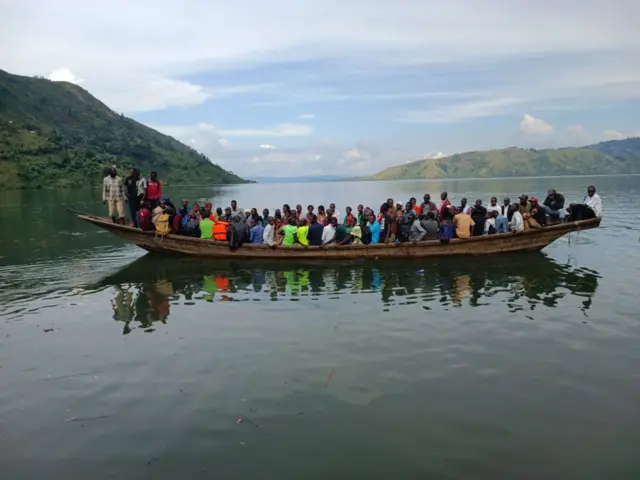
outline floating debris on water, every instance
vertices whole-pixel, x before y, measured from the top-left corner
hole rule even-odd
[[[335,375],[335,371],[336,370],[332,369],[331,370],[324,385],[324,388],[327,388],[331,380]]]

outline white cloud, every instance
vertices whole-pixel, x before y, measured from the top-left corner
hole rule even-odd
[[[274,146],[269,144],[263,144],[259,146],[261,147],[259,148],[266,149],[270,149],[275,150],[277,147]]]
[[[29,76],[57,69],[63,64],[84,79],[91,93],[117,100],[116,92],[123,93],[131,103],[112,106],[119,110],[136,111],[139,98],[144,109],[197,104],[207,94],[216,99],[216,91],[198,92],[198,83],[184,82],[186,77],[200,73],[298,61],[327,61],[331,66],[309,76],[327,81],[344,71],[376,78],[382,74],[420,67],[458,66],[475,62],[486,69],[494,62],[520,58],[554,58],[561,55],[604,53],[602,62],[582,62],[598,74],[585,76],[566,68],[546,68],[561,81],[565,75],[589,88],[608,89],[599,80],[607,72],[618,77],[617,84],[627,83],[625,95],[633,94],[633,84],[637,85],[640,41],[635,20],[640,14],[640,4],[634,0],[566,0],[552,4],[548,2],[477,0],[470,9],[468,0],[439,1],[427,10],[422,0],[404,0],[401,8],[387,1],[373,6],[368,1],[310,0],[302,3],[294,0],[245,0],[241,6],[227,1],[196,1],[187,8],[178,0],[103,3],[95,9],[84,1],[44,2],[37,0],[4,0],[1,19],[3,68]],[[401,86],[394,91],[384,90],[363,94],[362,98],[397,99],[404,95],[429,95],[433,92],[406,92]],[[147,90],[147,82],[153,82],[167,101],[146,99],[157,94]],[[171,95],[171,81],[186,83],[176,95]],[[337,93],[337,97],[354,98],[353,93]],[[614,70],[602,67],[619,61]],[[330,26],[316,19],[331,18]],[[525,83],[529,74],[522,74],[518,80]],[[281,94],[289,91],[286,85],[280,86]],[[232,94],[248,93],[243,89]]]
[[[451,124],[473,119],[495,116],[504,114],[510,111],[514,106],[526,103],[527,98],[518,98],[504,97],[502,98],[495,98],[456,103],[424,110],[407,110],[399,113],[395,118],[396,121],[408,123],[435,124]]]
[[[603,130],[603,134],[607,139],[618,140],[635,137],[640,137],[640,132],[630,133],[625,133],[609,129]]]
[[[297,118],[303,120],[310,120],[315,118],[315,115],[313,114],[302,114],[297,117]]]
[[[519,126],[521,132],[527,135],[547,135],[551,134],[555,131],[552,126],[543,120],[535,117],[529,114],[525,114]]]
[[[292,124],[286,123],[284,124],[280,124],[270,127],[254,129],[253,128],[237,129],[225,129],[217,130],[220,134],[225,136],[252,137],[303,137],[311,135],[313,132],[313,127],[301,124]]]
[[[430,153],[428,154],[423,158],[428,159],[438,159],[447,157],[448,155],[442,152],[437,152],[435,153]],[[414,160],[409,160],[409,162],[413,161]]]
[[[84,80],[77,78],[68,68],[62,67],[64,68],[59,68],[53,71],[48,77],[49,80],[56,81],[60,81],[72,83],[80,85]]]

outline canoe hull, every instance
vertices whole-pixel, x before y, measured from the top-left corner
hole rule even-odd
[[[559,224],[517,233],[508,233],[462,239],[452,239],[448,244],[432,241],[394,245],[361,245],[317,247],[304,248],[300,246],[271,248],[267,246],[246,244],[239,249],[231,250],[227,243],[175,235],[159,237],[153,232],[146,232],[136,228],[112,223],[109,219],[80,214],[78,218],[98,226],[148,251],[181,254],[210,258],[283,259],[291,259],[293,255],[298,258],[319,259],[374,259],[395,258],[438,257],[460,255],[482,255],[508,252],[539,251],[554,241],[570,232],[585,230],[598,227],[602,219],[598,218],[576,222]]]

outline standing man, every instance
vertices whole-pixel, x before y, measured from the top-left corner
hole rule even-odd
[[[117,175],[117,172],[115,166],[109,170],[109,175],[103,179],[103,202],[108,205],[108,214],[112,219],[113,223],[118,223],[125,226],[125,220],[124,203],[126,202],[124,185],[121,177]],[[116,212],[118,216],[116,220]]]
[[[442,221],[446,208],[451,205],[451,203],[448,198],[448,194],[446,191],[441,193],[441,197],[442,203],[439,212],[439,220]]]
[[[149,181],[148,181],[146,197],[150,204],[152,210],[158,205],[159,201],[162,197],[162,187],[161,183],[158,179],[157,172],[153,171],[151,173]]]
[[[503,200],[503,204],[500,208],[499,214],[504,217],[510,219],[510,214],[509,216],[510,210],[510,198],[506,196]]]
[[[232,200],[231,203],[231,217],[238,217],[241,222],[245,222],[246,220],[246,216],[244,211],[242,208],[238,208],[236,200]]]
[[[431,201],[430,193],[426,193],[423,197],[423,202],[420,207],[421,215],[426,217],[429,212],[434,212],[434,216],[438,215],[438,209],[434,202]]]
[[[471,215],[472,211],[472,207],[468,205],[467,201],[468,202],[466,197],[461,199],[461,203],[457,210],[461,211],[461,212],[466,214]]]
[[[141,201],[143,200],[144,196],[140,197],[138,193],[138,184],[140,180],[140,176],[139,171],[135,168],[131,168],[129,176],[126,177],[124,182],[125,192],[129,207],[132,223],[134,227],[138,227],[139,225],[137,212],[140,208]]]

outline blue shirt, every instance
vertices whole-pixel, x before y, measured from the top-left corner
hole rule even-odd
[[[371,232],[371,240],[370,244],[378,244],[379,242],[379,238],[381,230],[380,223],[376,221],[369,227],[369,228]]]
[[[313,246],[318,246],[322,245],[322,236],[324,227],[318,223],[312,223],[309,227],[308,232],[308,236],[309,244]]]
[[[505,233],[509,232],[508,222],[506,217],[502,215],[498,215],[495,220],[495,223],[496,233]]]
[[[264,232],[264,228],[259,222],[257,225],[250,229],[250,243],[257,244],[263,244],[264,242],[263,236]]]

